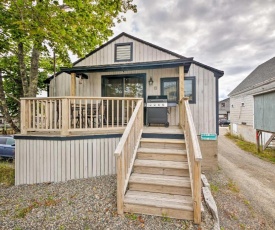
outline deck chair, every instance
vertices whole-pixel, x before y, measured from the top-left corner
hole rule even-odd
[[[105,121],[105,109],[106,107],[104,103],[102,104],[102,101],[98,103],[98,108],[96,111],[96,104],[92,105],[92,114],[91,111],[91,106],[89,106],[88,111],[87,120],[88,118],[88,125],[90,125],[92,118],[93,128],[97,128],[102,126],[102,122]],[[102,107],[103,105],[103,114],[102,111]]]

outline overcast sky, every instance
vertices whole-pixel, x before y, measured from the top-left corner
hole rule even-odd
[[[229,93],[247,76],[260,64],[275,56],[274,48],[275,44],[275,0],[191,0],[159,0],[155,1],[145,0],[136,0],[138,11],[136,14],[132,13],[126,13],[127,21],[117,25],[114,29],[114,37],[122,32],[128,33],[139,38],[175,52],[187,57],[194,57],[194,59],[205,64],[224,71],[224,75],[220,80],[220,99],[226,98]]]

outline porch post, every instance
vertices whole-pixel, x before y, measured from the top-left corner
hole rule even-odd
[[[71,85],[70,96],[76,96],[76,74],[75,73],[71,73]]]
[[[179,66],[179,99],[181,100],[184,96],[184,66]]]
[[[184,96],[184,66],[182,65],[183,66],[179,66],[179,123],[182,128],[184,125],[183,116],[182,111],[184,110],[182,109],[184,101],[181,101],[181,100]],[[180,123],[182,123],[183,121],[183,124]]]

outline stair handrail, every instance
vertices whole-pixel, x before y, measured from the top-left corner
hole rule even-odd
[[[123,205],[124,197],[127,187],[132,170],[137,151],[141,137],[143,128],[143,99],[138,101],[133,113],[116,148],[114,154],[116,158],[117,168],[117,210],[118,214],[123,214]]]
[[[181,113],[180,121],[180,125],[184,132],[185,136],[186,146],[188,161],[190,175],[192,195],[193,200],[194,214],[194,221],[197,225],[201,223],[201,166],[202,156],[196,131],[191,111],[188,100],[189,98],[183,97],[180,102],[180,115]]]

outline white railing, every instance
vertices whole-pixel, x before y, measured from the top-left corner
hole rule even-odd
[[[114,153],[116,157],[117,167],[117,206],[118,214],[123,214],[123,205],[124,197],[130,176],[133,166],[137,151],[142,132],[143,126],[143,100],[139,100],[137,104],[130,120],[117,147]]]
[[[47,98],[21,98],[21,133],[25,134],[29,132],[40,132],[44,131],[53,132],[59,132],[63,135],[68,135],[72,132],[79,132],[103,129],[117,129],[126,127],[132,115],[137,103],[141,99],[135,98],[126,98],[104,97],[51,97]]]
[[[200,148],[195,128],[194,123],[189,104],[188,98],[182,98],[180,102],[180,115],[181,113],[180,121],[180,125],[184,131],[185,137],[187,154],[189,167],[192,194],[194,209],[194,221],[197,225],[201,223],[201,165],[202,157]]]

